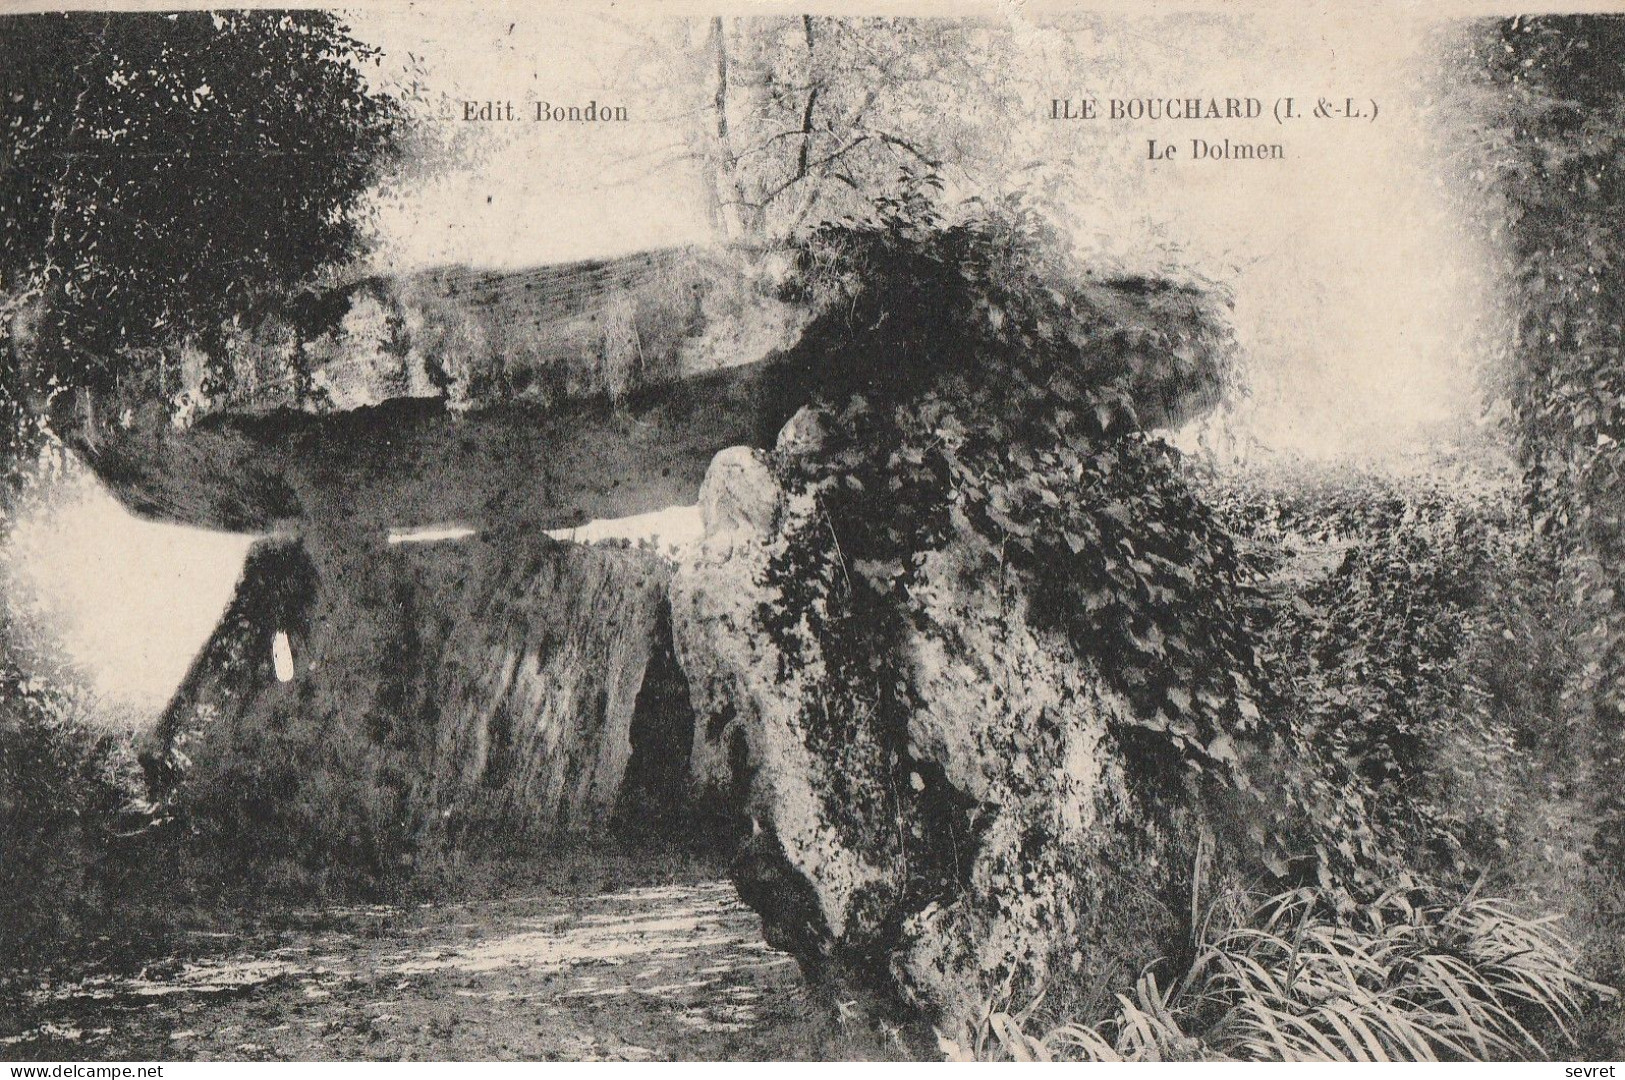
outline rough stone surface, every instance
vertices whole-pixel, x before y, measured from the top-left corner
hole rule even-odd
[[[788,457],[796,457],[812,455],[824,450],[830,438],[830,418],[826,410],[811,406],[805,406],[794,414],[781,430],[775,445],[775,452]]]
[[[239,822],[242,833],[281,828],[320,851],[332,844],[404,852],[425,841],[493,828],[512,838],[600,830],[641,798],[667,807],[674,791],[627,792],[626,781],[638,743],[647,762],[636,771],[639,783],[682,787],[690,737],[687,703],[667,685],[676,677],[666,641],[666,563],[641,551],[504,536],[383,547],[364,537],[330,534],[263,544],[252,554],[236,598],[157,729],[149,760],[161,787],[212,803],[275,804],[271,820]],[[280,631],[292,650],[293,678],[279,681],[272,665],[273,642]],[[678,773],[657,766],[663,758],[676,758]]]
[[[600,546],[563,545],[535,551],[488,577],[440,616],[450,624],[439,650],[439,669],[432,694],[440,720],[435,804],[443,811],[468,800],[478,803],[480,812],[539,835],[555,829],[588,829],[605,825],[615,808],[632,753],[633,722],[665,605],[666,573],[658,559]]]
[[[115,496],[141,515],[208,528],[244,531],[331,526],[345,520],[380,532],[451,520],[482,528],[522,527],[539,532],[692,504],[712,456],[725,446],[768,440],[805,399],[802,391],[777,379],[796,375],[759,364],[707,373],[673,385],[643,389],[614,402],[602,397],[545,406],[520,400],[459,416],[434,399],[398,399],[376,407],[320,415],[286,412],[263,416],[209,416],[183,432],[158,422],[122,427],[103,410],[91,410],[102,422],[79,424],[74,443]]]
[[[727,451],[713,467],[718,497],[706,506],[708,542],[672,583],[673,634],[697,713],[692,769],[701,797],[732,807],[751,836],[735,869],[742,896],[762,913],[769,940],[794,952],[811,975],[846,988],[873,991],[949,1032],[980,1019],[989,1001],[1034,996],[1042,986],[1060,996],[1106,993],[1122,988],[1180,934],[1175,902],[1189,866],[1178,815],[1152,813],[1131,793],[1109,720],[1128,706],[1060,636],[1031,628],[1023,584],[1005,571],[998,549],[955,513],[948,542],[923,554],[901,599],[883,589],[857,607],[834,598],[853,581],[887,572],[842,565],[837,540],[843,523],[826,520],[817,490],[787,491],[755,455],[746,469],[739,451]],[[828,562],[797,563],[797,551],[821,545]],[[880,628],[866,637],[841,629],[861,621]],[[743,508],[778,505],[772,518]]]
[[[768,467],[766,454],[749,447],[733,447],[719,452],[713,459],[700,488],[699,505],[705,528],[705,539],[712,544],[726,544],[734,535],[747,539],[770,528],[778,511],[779,493]]]
[[[169,363],[133,368],[117,387],[56,396],[50,423],[129,508],[147,516],[214,529],[265,531],[299,520],[324,523],[332,501],[389,528],[447,520],[553,529],[689,503],[711,456],[731,445],[768,446],[793,413],[818,400],[915,394],[944,374],[936,360],[914,367],[875,363],[865,348],[850,348],[847,310],[784,297],[792,253],[674,250],[500,272],[447,267],[399,278],[365,278],[328,290],[294,290],[249,325],[233,327],[218,355],[204,357],[194,343],[178,343]],[[1079,285],[1085,317],[1071,331],[1089,356],[1084,380],[1133,373],[1129,390],[1146,424],[1178,423],[1212,405],[1225,363],[1204,340],[1212,336],[1206,298],[1183,288],[1147,289],[1144,282],[1099,280]],[[1159,326],[1135,338],[1162,344],[1150,350],[1096,340],[1102,326]],[[816,412],[787,431],[787,453],[822,439]]]
[[[753,260],[734,253],[672,249],[602,260],[501,272],[448,267],[400,278],[368,278],[324,292],[294,291],[252,326],[232,329],[218,357],[180,346],[173,363],[134,375],[117,388],[60,396],[51,423],[128,507],[147,516],[216,529],[262,532],[299,519],[324,523],[330,501],[389,528],[457,518],[484,526],[517,524],[548,530],[691,503],[712,454],[732,444],[767,441],[808,398],[818,370],[784,365],[813,312],[775,297],[776,285],[748,271]],[[212,364],[225,372],[214,397],[204,392]]]
[[[770,942],[791,949],[805,965],[819,970],[829,958],[827,943],[844,932],[849,907],[858,891],[889,879],[891,868],[874,863],[867,852],[844,843],[821,807],[831,783],[830,765],[805,743],[803,707],[821,673],[816,659],[780,670],[781,657],[761,633],[757,605],[777,599],[761,583],[770,546],[771,519],[756,518],[753,528],[739,528],[752,520],[751,509],[778,503],[780,494],[758,451],[747,458],[737,450],[723,451],[705,487],[715,496],[702,504],[708,534],[700,556],[675,576],[672,593],[673,640],[688,681],[697,719],[691,762],[697,800],[730,809],[748,829],[747,860],[756,864],[741,889],[785,887],[777,898],[777,917],[764,923]],[[795,872],[783,880],[775,874],[780,860]]]

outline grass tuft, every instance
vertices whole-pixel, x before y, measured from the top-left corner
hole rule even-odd
[[[992,1006],[966,1047],[943,1040],[950,1056],[1028,1060],[1144,1061],[1210,1060],[1387,1062],[1550,1059],[1556,1042],[1572,1047],[1579,1022],[1589,1009],[1617,992],[1579,975],[1571,946],[1554,927],[1554,918],[1525,918],[1503,900],[1424,889],[1394,891],[1344,914],[1322,889],[1300,889],[1270,898],[1201,946],[1186,974],[1166,990],[1149,970],[1140,977],[1133,996],[1118,995],[1118,1013],[1095,1026],[1064,1022],[1039,1038],[1027,1032],[1026,1018]]]

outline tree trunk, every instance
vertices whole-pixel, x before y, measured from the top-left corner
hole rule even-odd
[[[729,64],[724,19],[718,15],[712,21],[712,43],[714,66],[714,90],[715,148],[712,165],[714,197],[712,211],[714,225],[725,240],[734,241],[757,238],[761,230],[761,214],[750,205],[742,178],[738,171],[738,159],[733,146],[729,120]]]

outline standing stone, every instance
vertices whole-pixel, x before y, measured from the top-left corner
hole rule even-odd
[[[848,524],[825,515],[820,484],[782,486],[759,456],[736,449],[719,454],[706,483],[707,544],[671,583],[674,637],[696,712],[693,776],[700,798],[731,807],[745,841],[734,871],[741,895],[762,914],[769,941],[793,951],[811,977],[846,994],[863,993],[954,1035],[983,1017],[989,1001],[1030,1000],[1043,988],[1062,996],[1111,993],[1130,985],[1142,967],[1178,943],[1192,826],[1174,795],[1155,813],[1130,789],[1112,725],[1129,707],[1059,633],[1035,629],[1027,617],[1028,586],[1005,567],[998,548],[955,511],[947,542],[920,554],[905,591],[887,589],[888,571],[845,565],[838,541]]]
[[[687,777],[656,766],[668,758],[686,766],[692,732],[685,694],[671,692],[666,563],[651,554],[622,548],[557,543],[542,536],[510,533],[423,544],[385,545],[380,537],[335,530],[261,544],[251,555],[237,594],[161,722],[147,760],[160,793],[187,806],[229,848],[264,863],[284,858],[321,872],[374,876],[468,838],[534,840],[606,829],[617,814],[635,819],[640,801],[668,810],[678,803]],[[635,771],[639,781],[676,790],[627,790],[635,750],[649,762]],[[292,671],[276,669],[277,642],[286,641]]]

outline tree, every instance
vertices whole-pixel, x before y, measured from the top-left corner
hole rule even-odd
[[[104,387],[143,370],[168,347],[189,336],[207,339],[259,298],[358,254],[366,235],[365,199],[399,145],[402,111],[363,74],[376,55],[328,13],[198,12],[174,15],[81,13],[0,18],[0,852],[0,952],[9,960],[51,955],[66,936],[108,929],[105,903],[118,893],[123,872],[110,833],[126,821],[141,786],[128,745],[94,721],[108,718],[19,605],[5,540],[15,516],[54,498],[69,458],[47,429],[42,404],[64,389]]]
[[[706,45],[712,64],[710,119],[714,122],[722,209],[729,233],[746,240],[791,232],[807,222],[866,207],[902,176],[935,173],[950,165],[973,168],[987,157],[985,121],[1011,105],[998,54],[1010,46],[1009,34],[969,21],[803,17],[712,20]]]
[[[161,15],[82,13],[18,16],[0,21],[0,307],[0,345],[9,344],[12,358],[0,395],[48,394],[69,386],[103,387],[139,363],[139,351],[193,334],[206,337],[261,295],[354,256],[365,236],[364,196],[398,147],[402,112],[394,101],[373,89],[363,71],[378,52],[356,40],[334,13],[235,11]]]
[[[1020,113],[1023,85],[1012,76],[1017,43],[1006,27],[974,20],[759,16],[634,25],[605,15],[627,44],[621,79],[667,104],[668,141],[651,145],[633,173],[639,176],[680,165],[697,165],[708,194],[711,220],[718,239],[749,244],[777,240],[826,220],[868,216],[876,198],[898,195],[929,175],[945,175],[961,192],[982,190],[988,177],[1008,173],[1016,162],[1004,117]],[[625,173],[626,161],[606,165],[612,173]]]

